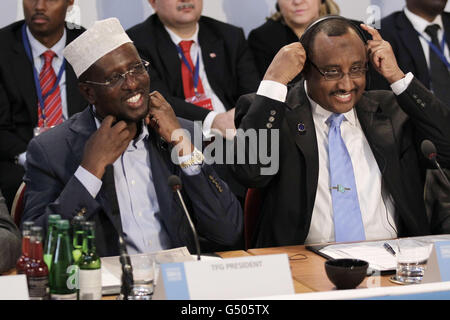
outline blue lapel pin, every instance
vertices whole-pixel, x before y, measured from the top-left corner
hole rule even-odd
[[[301,122],[297,124],[297,127],[299,134],[303,134],[302,135],[306,133],[306,128],[304,124],[304,123]]]

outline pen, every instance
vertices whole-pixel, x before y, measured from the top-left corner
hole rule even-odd
[[[387,251],[394,256],[396,256],[396,252],[394,250],[388,243],[384,243],[383,246],[386,250]]]

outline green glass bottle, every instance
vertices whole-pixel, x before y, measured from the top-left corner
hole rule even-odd
[[[57,221],[56,226],[57,234],[55,250],[53,257],[49,280],[50,280],[50,291],[52,300],[77,300],[78,275],[78,266],[74,265],[74,260],[72,254],[72,246],[69,234],[70,225],[68,220],[65,219]]]
[[[51,266],[53,254],[55,250],[56,240],[56,222],[60,220],[62,216],[55,214],[53,214],[48,216],[48,225],[46,238],[44,246],[44,260],[50,272]]]
[[[84,233],[83,236],[83,242],[82,255],[79,264],[79,281],[80,287],[79,294],[80,300],[100,300],[102,296],[101,261],[96,251],[95,236],[95,222],[91,221],[87,221],[82,224]]]
[[[83,238],[83,231],[82,224],[87,220],[82,216],[77,215],[72,219],[71,224],[72,222],[73,242],[73,249],[72,253],[74,260],[75,264],[79,265],[78,264],[82,254]]]

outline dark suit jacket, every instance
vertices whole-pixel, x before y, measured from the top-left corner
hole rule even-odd
[[[119,255],[117,230],[122,230],[120,214],[111,209],[116,200],[113,175],[105,174],[101,190],[95,200],[74,175],[81,162],[86,141],[97,130],[91,111],[87,108],[82,112],[77,114],[59,126],[40,135],[30,142],[27,152],[27,171],[24,179],[26,183],[25,202],[23,221],[32,220],[39,225],[46,226],[48,214],[58,213],[65,219],[71,220],[77,213],[84,212],[86,219],[96,221],[97,252],[102,256]],[[165,226],[174,247],[187,246],[191,252],[195,252],[194,240],[186,217],[177,197],[168,186],[168,177],[173,174],[179,175],[183,183],[184,197],[202,240],[201,245],[204,252],[215,251],[220,245],[231,246],[241,237],[243,228],[242,210],[234,195],[230,192],[228,187],[217,175],[210,165],[203,165],[200,174],[193,176],[187,176],[171,162],[170,152],[159,146],[156,134],[149,128],[151,135],[149,147],[151,170],[160,209],[160,221]],[[181,124],[193,134],[193,123],[185,120],[180,120]],[[110,177],[110,181],[104,181]]]
[[[258,247],[303,244],[308,234],[316,195],[319,168],[317,142],[310,105],[301,81],[289,90],[286,104],[261,96],[243,96],[237,105],[236,116],[240,128],[267,129],[266,125],[270,116],[275,117],[271,130],[280,129],[279,141],[270,142],[279,144],[279,171],[273,175],[260,175],[261,164],[251,165],[233,165],[237,179],[248,187],[262,188],[263,194],[262,208],[253,245]],[[437,148],[442,166],[450,166],[450,110],[434,97],[418,80],[414,79],[405,92],[397,97],[391,92],[383,91],[370,91],[365,93],[355,107],[357,115],[379,167],[387,189],[394,199],[397,230],[399,236],[416,236],[430,233],[430,225],[425,212],[423,192],[425,160],[420,151],[420,143],[424,138],[434,142]],[[307,130],[300,135],[297,125],[302,122]]]
[[[237,100],[243,94],[255,92],[259,83],[258,73],[242,29],[207,17],[202,16],[199,21],[199,32],[198,36],[206,74],[212,89],[222,102],[227,110],[234,107]],[[146,21],[133,27],[127,31],[142,57],[150,62],[151,90],[158,90],[171,104],[177,116],[191,120],[203,120],[210,111],[185,102],[182,83],[180,59],[175,45],[156,14],[152,14]],[[210,56],[212,52],[216,56]]]
[[[15,224],[7,209],[4,198],[0,192],[0,258],[0,273],[7,271],[15,267],[17,261],[21,254],[21,236],[19,230]]]
[[[249,47],[252,51],[261,78],[263,77],[268,67],[277,53],[282,47],[291,43],[299,41],[299,39],[292,29],[280,20],[276,21],[268,19],[264,24],[254,29],[249,33],[248,40]]]
[[[27,56],[23,44],[21,31],[24,21],[23,20],[14,23],[0,30],[0,43],[2,43],[2,50],[0,50],[0,185],[10,206],[15,192],[21,183],[24,172],[22,166],[14,164],[14,157],[19,154],[25,152],[29,141],[33,136],[33,130],[38,124],[37,111],[38,101],[33,76],[32,65]],[[77,79],[71,65],[66,63],[66,90],[69,116],[84,109],[87,103],[82,97],[78,90]],[[73,29],[66,28],[67,34],[67,44],[73,40],[82,33],[84,29]]]
[[[382,19],[380,33],[384,40],[388,41],[391,45],[395,54],[399,66],[404,73],[412,72],[417,79],[428,88],[430,88],[430,76],[423,49],[416,31],[411,23],[403,11],[398,11]],[[390,89],[389,85],[383,77],[374,71],[372,74],[372,89]],[[442,18],[446,36],[446,43],[450,44],[450,13],[442,12]]]

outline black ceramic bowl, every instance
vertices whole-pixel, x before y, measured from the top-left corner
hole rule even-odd
[[[368,266],[368,262],[362,260],[354,259],[336,259],[332,260],[325,261],[325,267],[326,273],[330,281],[335,285],[337,289],[352,289],[357,287],[363,280],[365,278]]]

